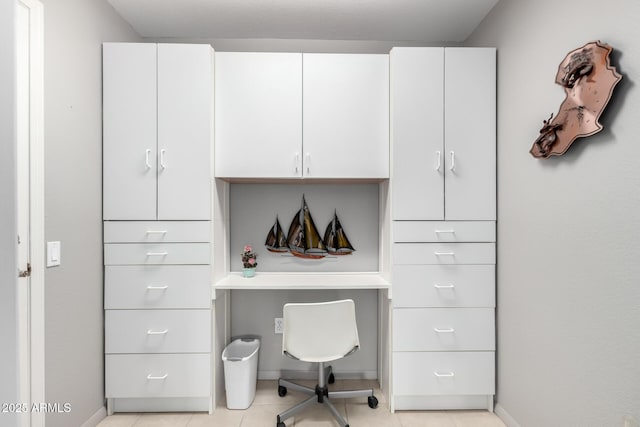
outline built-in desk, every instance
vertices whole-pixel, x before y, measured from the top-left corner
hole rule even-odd
[[[390,289],[392,285],[378,273],[280,273],[258,272],[254,277],[248,278],[243,277],[241,273],[231,273],[213,285],[213,299],[215,299],[215,291],[224,289],[229,290],[239,289],[246,290],[307,290],[330,289]]]
[[[214,346],[212,352],[217,355],[221,353],[224,347],[231,339],[231,300],[236,292],[244,291],[257,292],[264,297],[263,291],[284,292],[313,291],[332,291],[336,290],[375,291],[377,295],[377,313],[372,317],[377,347],[368,347],[368,351],[373,351],[377,360],[377,367],[372,371],[362,372],[363,378],[377,378],[385,395],[389,395],[390,357],[389,332],[390,328],[391,284],[380,272],[332,272],[326,273],[262,272],[258,271],[255,276],[249,278],[243,277],[241,272],[228,272],[212,284],[213,336]],[[213,359],[214,368],[213,377],[213,408],[221,404],[221,400],[224,395],[223,370],[222,361],[217,357]],[[270,351],[268,345],[263,351]],[[251,316],[250,311],[245,314]]]

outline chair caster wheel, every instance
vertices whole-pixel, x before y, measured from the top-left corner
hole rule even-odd
[[[327,384],[331,384],[335,383],[335,377],[333,373],[331,373],[328,378],[327,382],[329,383]]]
[[[283,422],[278,422],[277,425],[277,427],[286,427],[285,423]]]
[[[378,399],[374,396],[369,396],[368,399],[368,406],[372,409],[376,408],[378,405]]]
[[[286,396],[287,392],[287,388],[283,386],[278,386],[278,394],[281,398],[282,397]],[[278,427],[287,427],[283,424],[285,423],[280,423],[279,422]],[[281,424],[283,425],[280,425]]]

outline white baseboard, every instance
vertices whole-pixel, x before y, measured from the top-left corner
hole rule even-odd
[[[105,407],[103,406],[86,421],[83,423],[81,427],[95,427],[107,416],[107,412]]]
[[[506,425],[508,427],[521,427],[516,421],[500,404],[496,404],[494,412]]]
[[[257,371],[257,378],[260,380],[276,380],[280,378],[284,378],[296,380],[310,380],[317,379],[317,371],[301,371],[285,370],[283,371]],[[351,379],[374,380],[378,379],[377,371],[349,372],[334,371],[336,379]]]

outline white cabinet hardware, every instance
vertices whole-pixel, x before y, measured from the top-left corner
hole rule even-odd
[[[164,380],[168,378],[168,373],[163,374],[165,375],[159,376],[153,376],[152,374],[148,374],[147,377],[148,380]]]

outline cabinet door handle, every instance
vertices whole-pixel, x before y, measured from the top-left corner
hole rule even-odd
[[[148,252],[147,251],[146,256],[164,256],[168,255],[168,252]]]
[[[151,149],[146,149],[145,152],[145,163],[146,169],[151,169],[150,159]]]
[[[162,335],[167,334],[169,330],[167,329],[160,331],[155,331],[151,329],[150,328],[147,332],[148,335]]]
[[[436,284],[435,283],[434,288],[439,289],[453,289],[456,287],[452,284],[444,285]]]
[[[455,329],[453,328],[439,329],[441,328],[433,328],[434,331],[438,333],[454,333],[455,331]]]
[[[161,149],[160,152],[160,165],[163,170],[166,168],[165,161],[165,159],[166,149]]]
[[[147,375],[147,379],[150,380],[164,380],[168,377],[168,373],[166,373],[162,376],[156,376],[150,375],[152,374]]]
[[[296,152],[295,155],[295,160],[294,158],[295,164],[295,173],[296,175],[299,173],[300,161],[299,163],[300,157],[298,156],[300,156],[298,152]]]
[[[433,373],[435,376],[439,378],[444,377],[454,377],[454,372],[440,372],[434,371]]]
[[[437,256],[455,256],[455,253],[453,252],[434,252],[434,255]]]
[[[306,153],[305,159],[306,173],[307,174],[311,173],[310,172],[310,153]]]
[[[454,151],[450,151],[451,162],[450,165],[450,171],[454,171],[455,167],[455,153]]]
[[[435,170],[440,172],[442,160],[441,154],[441,151],[436,151],[436,166]]]
[[[149,285],[145,288],[148,290],[164,290],[168,289],[169,286],[167,285],[160,286],[154,285]]]

